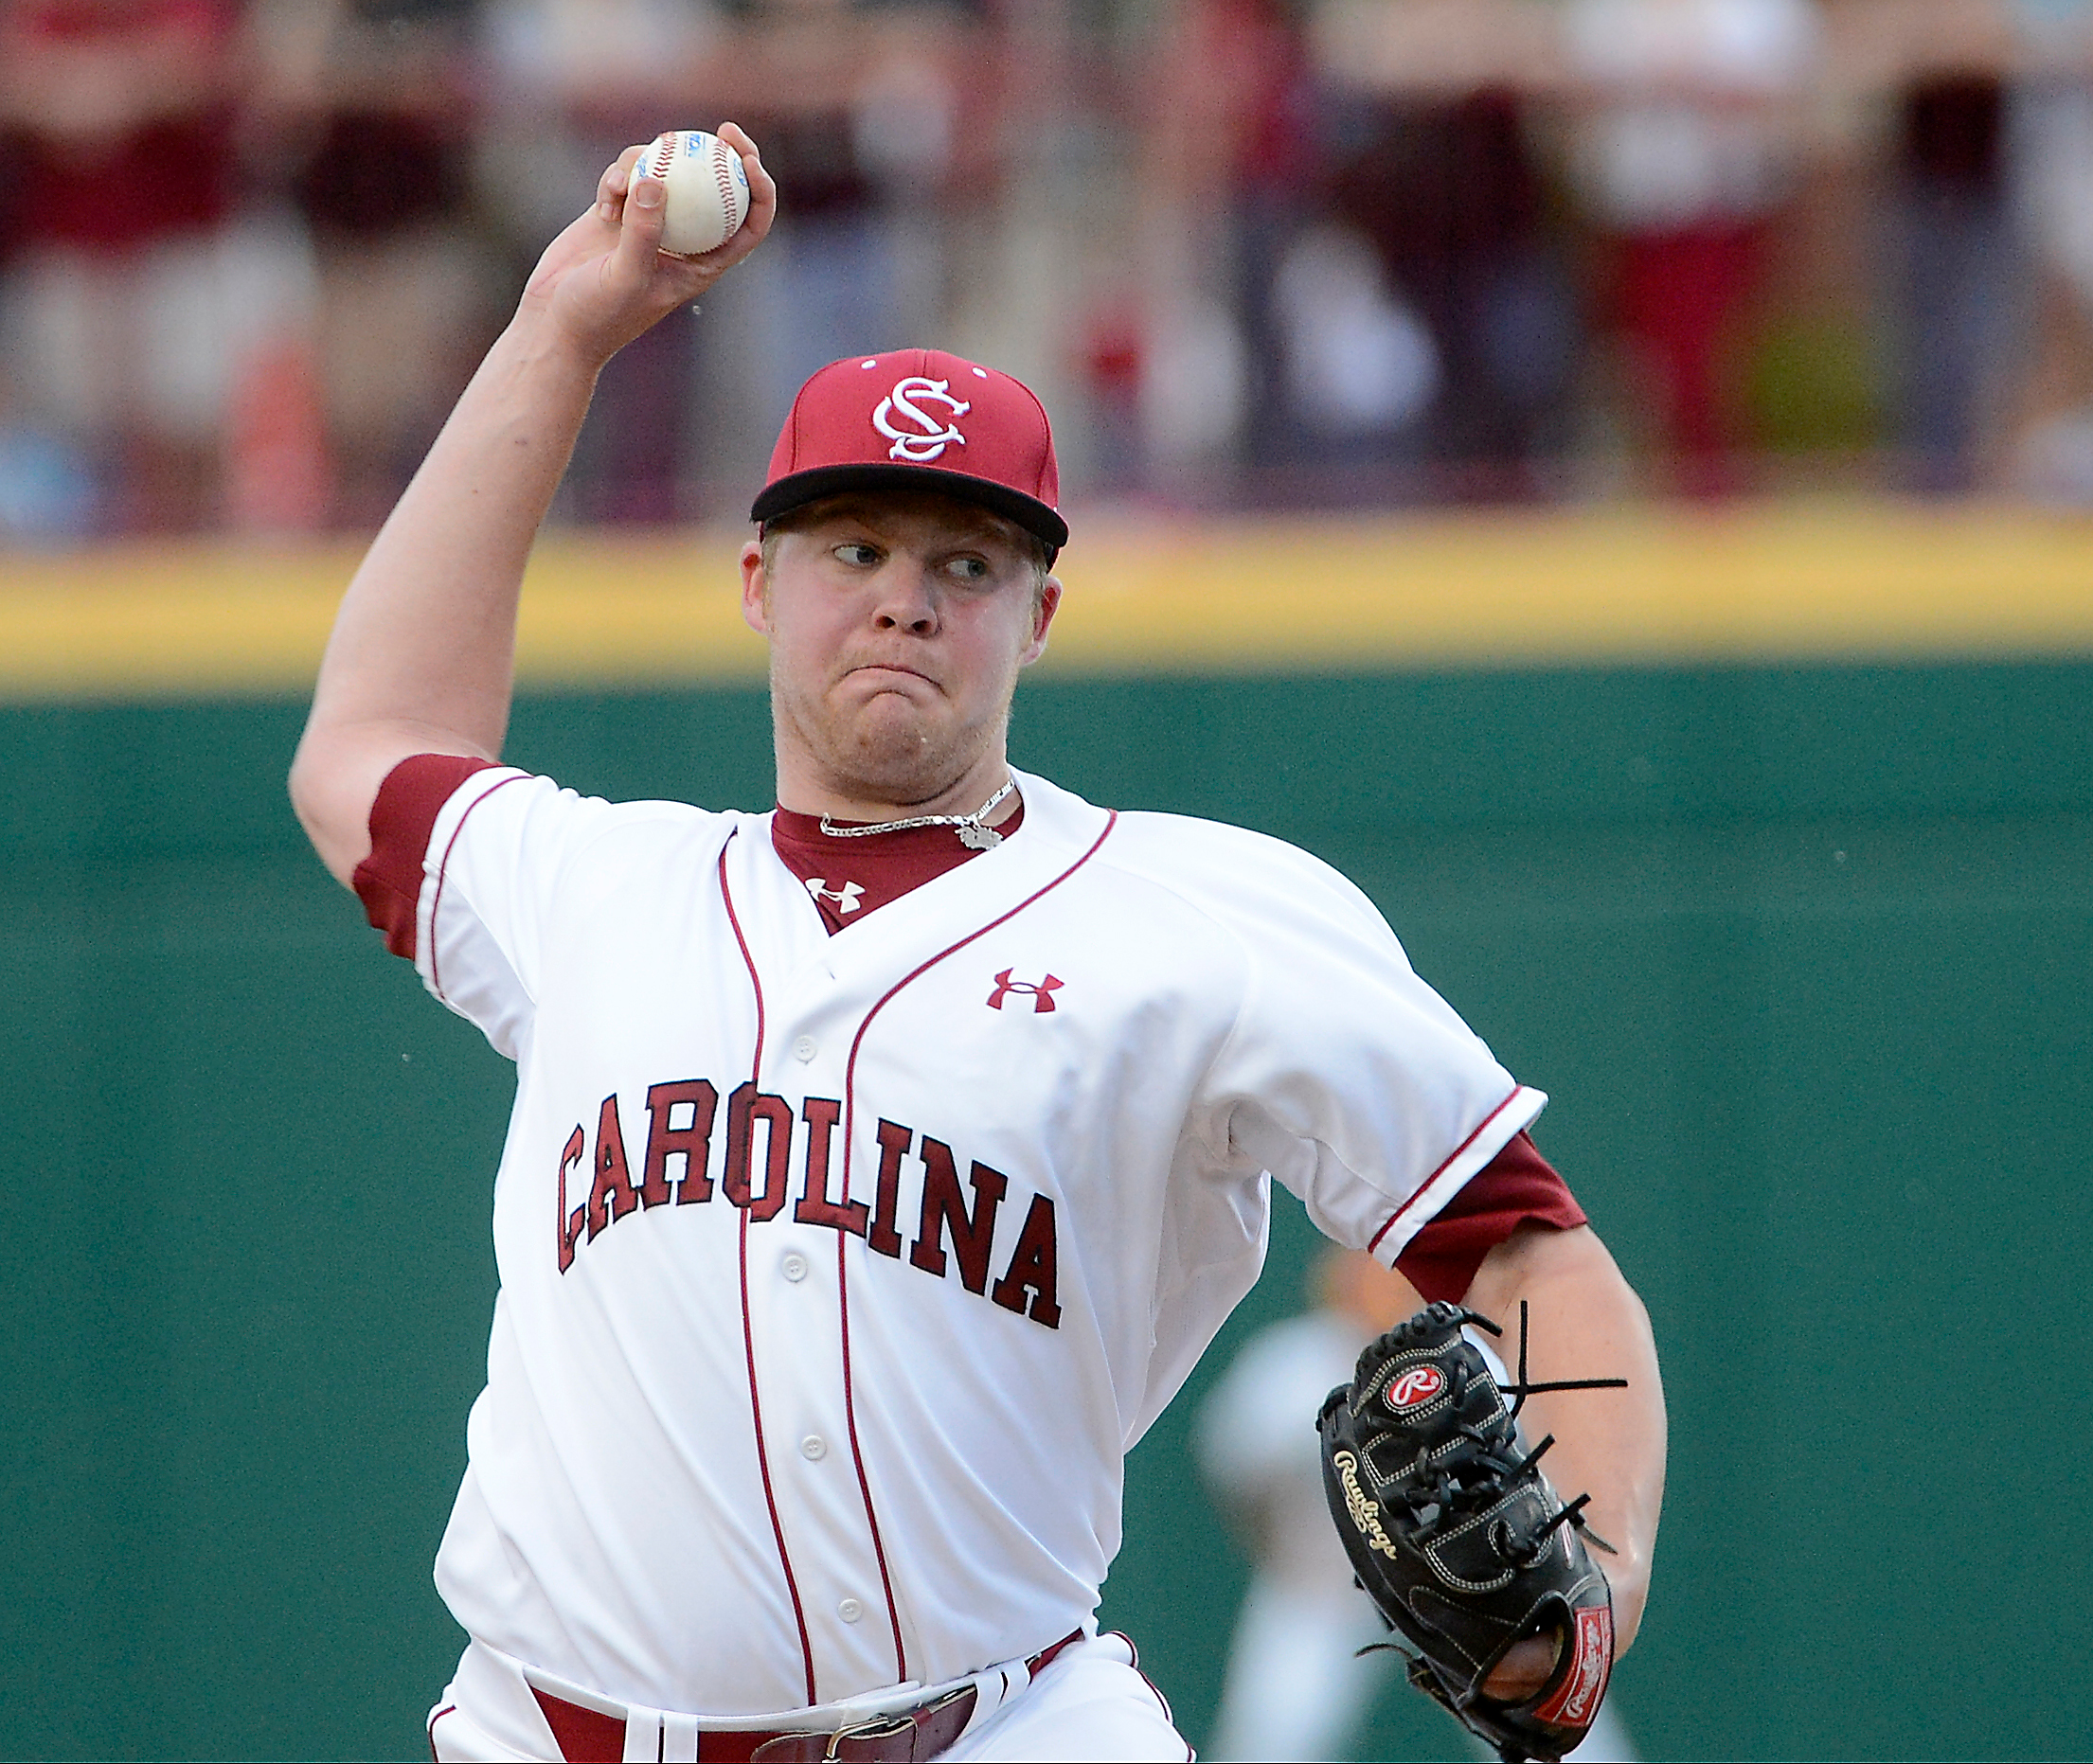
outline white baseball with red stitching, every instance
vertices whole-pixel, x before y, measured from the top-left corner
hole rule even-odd
[[[740,155],[719,137],[706,131],[666,132],[650,144],[635,169],[658,179],[667,187],[661,249],[678,256],[695,256],[716,248],[733,236],[746,219],[751,194]]]

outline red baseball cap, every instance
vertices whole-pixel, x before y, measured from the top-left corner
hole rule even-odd
[[[751,518],[761,524],[818,499],[855,490],[937,491],[985,507],[1040,538],[1055,552],[1068,541],[1068,527],[1057,510],[1058,472],[1048,419],[1037,397],[1017,379],[944,351],[913,349],[841,359],[820,369],[801,386],[771,456],[766,485],[752,505]]]

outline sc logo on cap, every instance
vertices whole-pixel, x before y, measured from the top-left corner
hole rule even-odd
[[[875,428],[892,442],[888,457],[914,463],[928,463],[939,459],[949,444],[965,445],[965,437],[952,421],[937,421],[918,402],[938,402],[946,407],[953,419],[968,414],[972,404],[950,395],[949,381],[911,375],[899,381],[876,407],[871,418]],[[913,427],[896,427],[897,418]]]

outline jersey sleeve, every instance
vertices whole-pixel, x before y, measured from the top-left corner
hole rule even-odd
[[[1365,895],[1325,864],[1279,842],[1243,834],[1227,865],[1228,883],[1208,893],[1208,911],[1229,928],[1243,957],[1244,982],[1236,1022],[1207,1077],[1207,1132],[1232,1167],[1260,1167],[1300,1199],[1324,1235],[1392,1265],[1413,1237],[1546,1106],[1543,1094],[1518,1084],[1450,1007],[1415,973],[1397,938]]]
[[[368,923],[385,934],[389,952],[411,960],[416,955],[419,909],[423,879],[423,864],[436,819],[451,797],[473,774],[495,768],[495,762],[466,757],[428,754],[410,757],[394,767],[383,783],[368,815],[372,852],[355,870],[351,884],[365,907]]]
[[[1466,1294],[1485,1256],[1524,1223],[1535,1222],[1556,1229],[1571,1229],[1589,1222],[1565,1183],[1542,1155],[1529,1134],[1522,1130],[1420,1229],[1396,1259],[1396,1268],[1424,1299],[1458,1302]]]
[[[404,759],[386,778],[371,810],[372,851],[353,881],[372,925],[385,932],[388,949],[413,960],[429,991],[479,1028],[499,1052],[515,1059],[534,1015],[555,889],[568,859],[612,807],[564,790],[548,779],[478,760],[430,755]]]

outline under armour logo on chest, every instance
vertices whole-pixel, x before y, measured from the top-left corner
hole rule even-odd
[[[1054,1011],[1056,1007],[1052,994],[1066,983],[1049,972],[1037,984],[1012,980],[1013,969],[1006,969],[995,975],[995,987],[986,1002],[990,1007],[1001,1010],[1006,998],[1015,995],[1032,998],[1035,1014]]]
[[[826,885],[826,879],[817,877],[805,879],[805,884],[811,896],[818,901],[825,900],[833,903],[839,915],[847,916],[860,909],[864,887],[853,882],[844,882],[837,890],[831,890]]]

